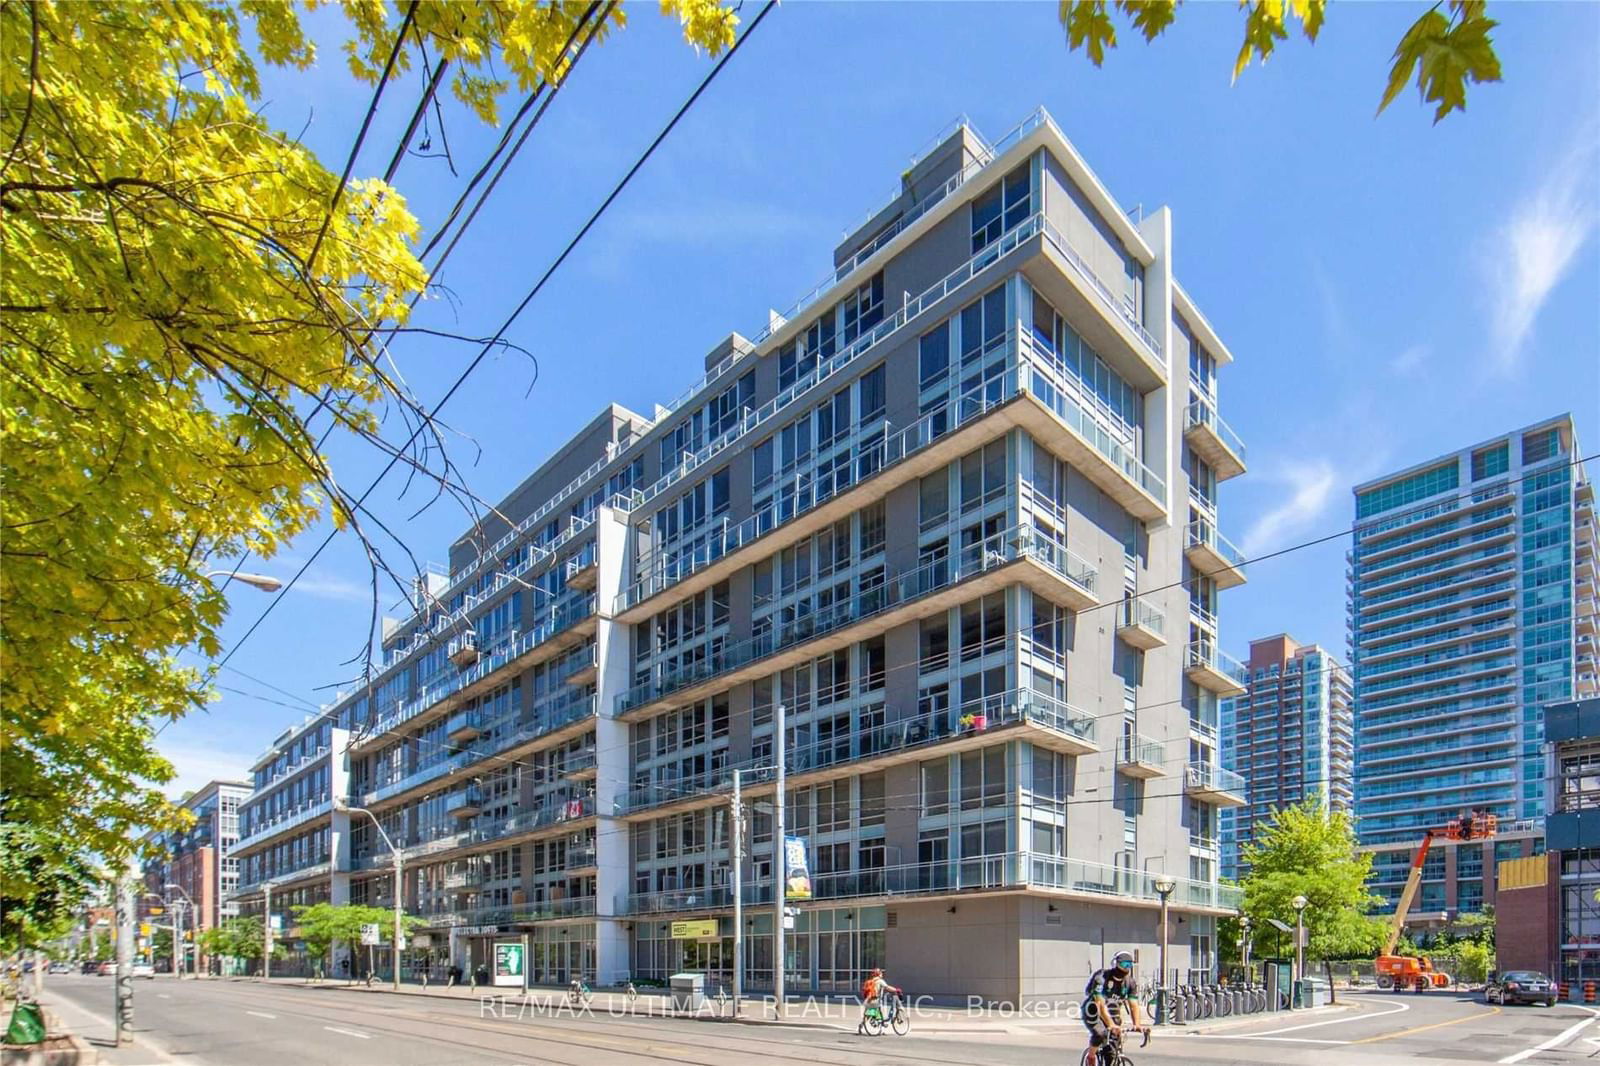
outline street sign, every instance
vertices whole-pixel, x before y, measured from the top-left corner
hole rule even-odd
[[[420,933],[414,934],[411,940],[412,945],[417,948],[428,948],[432,946],[432,934]]]
[[[718,922],[714,920],[700,920],[672,921],[671,926],[671,935],[673,939],[715,939],[718,935]]]
[[[274,914],[270,916],[270,926],[273,931],[281,931],[283,927],[283,916],[279,914]]]
[[[362,924],[360,940],[361,945],[378,945],[381,941],[381,935],[380,926],[375,923]]]
[[[497,986],[522,986],[524,982],[523,976],[524,966],[523,944],[515,942],[499,942],[494,945],[494,967],[493,984]]]

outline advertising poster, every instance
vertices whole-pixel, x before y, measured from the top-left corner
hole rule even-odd
[[[805,839],[796,837],[786,837],[784,851],[785,881],[785,900],[803,900],[812,898],[812,889],[809,873]]]
[[[521,987],[524,982],[524,962],[523,945],[519,942],[502,942],[494,944],[494,961],[493,984],[497,986],[512,986]]]

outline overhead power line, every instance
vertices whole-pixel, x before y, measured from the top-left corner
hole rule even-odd
[[[397,449],[377,476],[356,501],[352,510],[358,509],[400,461],[401,457],[424,431],[498,343],[606,211],[776,5],[776,0],[768,0],[757,16],[706,76],[620,180],[469,363],[406,441]],[[229,662],[336,537],[337,530],[325,538],[250,626],[216,664],[219,668]]]

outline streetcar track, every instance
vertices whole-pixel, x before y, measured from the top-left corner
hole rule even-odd
[[[433,1000],[424,1008],[396,1001],[393,993],[354,993],[385,997],[380,1002],[359,1006],[388,1020],[397,1018],[446,1023],[454,1027],[502,1037],[524,1036],[589,1052],[610,1051],[635,1058],[703,1066],[707,1049],[682,1034],[649,1032],[645,1027],[651,1020],[675,1020],[669,1015],[613,1017],[607,1013],[591,1014],[581,1030],[531,1018],[497,1019],[499,1024],[486,1024],[482,1015],[439,1009],[444,1001],[472,1007],[473,1000]],[[835,1056],[837,1066],[858,1061],[864,1052],[877,1061],[946,1066],[984,1066],[984,1059],[933,1057],[925,1051],[898,1052],[884,1047],[878,1038],[870,1044],[843,1043],[852,1035],[840,1030],[813,1030],[827,1045],[808,1044],[797,1054],[792,1040],[729,1032],[737,1023],[721,1023],[716,1052],[758,1054],[765,1058],[815,1066]],[[265,992],[325,991],[348,995],[352,993],[335,988],[317,989],[282,986],[270,989],[247,985],[237,986],[250,993]],[[461,1041],[447,1041],[427,1033],[393,1032],[389,1035],[421,1036],[433,1043],[461,1047]],[[575,1061],[544,1059],[562,1066],[589,1066],[590,1057]],[[520,1053],[483,1045],[466,1045],[484,1051],[514,1056]],[[521,1008],[525,1000],[506,996],[504,1003],[507,1011]],[[327,1004],[340,1020],[349,1019],[349,1010]],[[560,1009],[558,998],[549,1002],[534,1001],[546,1009]],[[605,1039],[605,1043],[582,1042],[583,1033]],[[573,1011],[571,1017],[576,1024],[583,1015]],[[702,1057],[682,1058],[683,1053]]]

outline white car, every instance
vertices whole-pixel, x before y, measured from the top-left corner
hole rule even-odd
[[[131,967],[130,976],[136,978],[143,978],[154,979],[156,975],[155,966],[148,962],[134,962]]]

